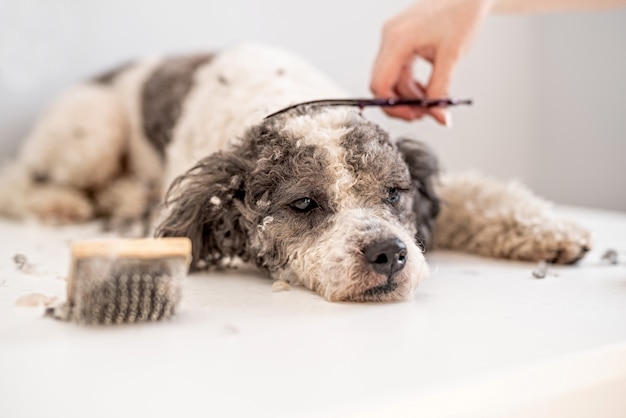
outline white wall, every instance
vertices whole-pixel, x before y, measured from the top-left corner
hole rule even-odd
[[[396,135],[409,134],[428,141],[440,153],[445,170],[476,169],[501,177],[518,177],[546,196],[559,202],[626,210],[626,171],[621,160],[626,152],[624,105],[620,101],[625,95],[626,52],[626,12],[608,14],[549,17],[497,17],[488,19],[472,50],[459,67],[452,91],[457,96],[475,98],[475,107],[453,109],[453,129],[441,128],[428,121],[410,124],[389,120],[380,111],[368,110],[369,114]],[[29,125],[48,100],[73,82],[125,59],[144,54],[219,48],[242,40],[256,40],[281,45],[303,55],[357,95],[368,95],[369,75],[383,21],[409,4],[409,0],[365,2],[355,0],[302,2],[283,0],[232,0],[221,2],[206,0],[104,0],[0,0],[0,158],[14,154]]]
[[[618,12],[578,15],[541,17],[537,19],[535,35],[537,95],[536,103],[537,131],[533,145],[534,176],[531,182],[536,190],[558,201],[626,210],[626,9]]]

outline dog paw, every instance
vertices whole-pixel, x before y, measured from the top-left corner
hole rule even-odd
[[[113,217],[105,218],[102,223],[102,232],[114,232],[118,235],[123,237],[130,238],[146,237],[150,235],[150,217],[145,216],[140,219]]]
[[[86,197],[76,190],[52,187],[44,187],[33,192],[28,203],[29,212],[42,222],[47,224],[56,225],[60,225],[85,222],[93,218],[94,211],[92,206]]]
[[[563,221],[550,221],[546,223],[524,228],[524,232],[511,239],[509,243],[510,253],[508,258],[527,261],[545,261],[556,264],[572,264],[581,259],[591,248],[591,237],[588,231],[575,223]]]
[[[124,177],[111,182],[107,187],[99,191],[95,197],[95,202],[98,214],[106,219],[104,226],[105,229],[113,230],[125,236],[132,236],[143,233],[149,225],[149,216],[150,210],[156,201],[154,194],[149,186],[140,180],[128,177]]]

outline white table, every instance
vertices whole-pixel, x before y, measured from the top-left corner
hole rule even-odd
[[[0,220],[0,417],[126,417],[163,416],[186,417],[441,416],[482,417],[562,416],[626,417],[626,214],[562,207],[559,212],[584,224],[594,232],[596,246],[578,266],[553,267],[545,279],[532,278],[533,263],[506,262],[447,252],[432,252],[428,257],[434,274],[420,286],[412,302],[389,304],[328,303],[304,288],[272,293],[271,282],[258,272],[244,270],[193,275],[187,279],[181,311],[171,322],[109,327],[85,327],[41,317],[44,309],[15,306],[18,297],[34,292],[64,298],[70,241],[102,235],[96,224],[58,229]],[[601,254],[610,247],[621,251],[621,264],[611,266],[601,261]],[[19,272],[12,259],[17,252],[25,255],[35,271]]]

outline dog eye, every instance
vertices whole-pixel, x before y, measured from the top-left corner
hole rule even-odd
[[[388,192],[388,197],[387,195],[386,202],[389,204],[396,204],[400,199],[400,190],[396,188],[390,188],[386,191]]]
[[[313,199],[306,197],[292,201],[289,205],[291,208],[298,212],[306,213],[318,207],[318,204]]]

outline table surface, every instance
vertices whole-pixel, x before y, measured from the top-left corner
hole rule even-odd
[[[59,416],[69,417],[178,416],[362,416],[367,412],[381,417],[388,406],[427,399],[489,381],[495,385],[524,370],[590,352],[618,347],[618,364],[626,342],[626,214],[587,209],[559,207],[558,212],[587,226],[594,233],[594,249],[576,266],[551,267],[545,279],[532,278],[533,263],[501,261],[439,250],[428,254],[433,276],[421,285],[411,302],[378,304],[330,303],[304,288],[272,293],[271,283],[262,273],[246,269],[190,275],[186,280],[181,310],[171,321],[110,327],[86,327],[42,317],[43,308],[16,306],[17,298],[33,293],[64,298],[70,242],[103,235],[96,224],[58,228],[0,220],[0,417]],[[603,252],[611,248],[620,252],[620,264],[611,265],[601,260]],[[19,271],[13,259],[16,254],[24,254],[32,268]],[[451,405],[437,409],[441,416],[455,416]],[[614,373],[626,371],[607,365]]]

